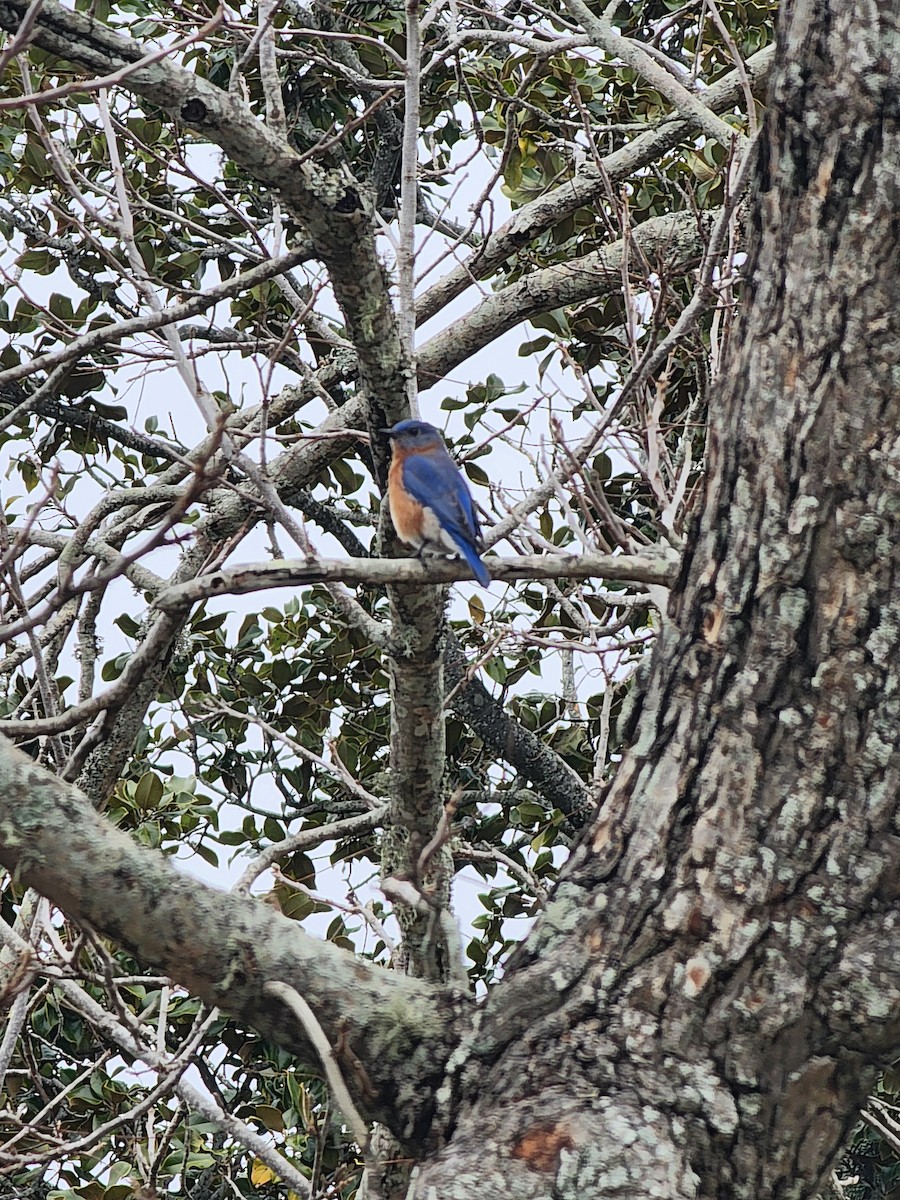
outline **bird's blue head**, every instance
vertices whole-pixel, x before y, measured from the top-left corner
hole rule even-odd
[[[381,431],[388,436],[396,448],[409,453],[430,450],[437,446],[444,446],[442,434],[433,426],[426,422],[414,419],[407,419],[397,423],[392,428]]]

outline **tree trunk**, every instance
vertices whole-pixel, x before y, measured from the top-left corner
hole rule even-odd
[[[772,99],[758,153],[742,339],[714,413],[708,492],[655,657],[637,735],[594,826],[575,853],[547,913],[472,1026],[470,1038],[451,1061],[434,1130],[435,1155],[416,1172],[410,1197],[580,1200],[608,1196],[805,1196],[817,1189],[853,1122],[876,1068],[900,1039],[900,841],[897,824],[900,709],[900,327],[898,208],[897,8],[892,3],[795,0],[783,12]]]

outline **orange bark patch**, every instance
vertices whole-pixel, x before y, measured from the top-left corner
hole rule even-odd
[[[705,987],[711,976],[711,969],[706,959],[701,956],[693,956],[685,965],[685,974],[684,991],[689,998],[693,998]]]
[[[792,391],[796,384],[799,376],[800,357],[798,353],[794,352],[788,361],[785,368],[783,388],[786,393]]]
[[[564,1149],[570,1149],[575,1145],[571,1136],[563,1125],[536,1126],[523,1135],[513,1146],[512,1156],[525,1162],[531,1169],[544,1173],[555,1172],[558,1166],[560,1153]]]

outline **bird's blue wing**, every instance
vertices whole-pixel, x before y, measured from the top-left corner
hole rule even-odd
[[[434,512],[443,528],[455,538],[462,537],[476,546],[480,539],[480,530],[471,495],[459,470],[447,454],[414,454],[407,457],[403,464],[402,477],[405,488],[416,501]]]
[[[473,500],[463,477],[449,455],[445,453],[411,454],[403,461],[402,475],[404,487],[416,501],[433,511],[441,526],[451,537],[482,586],[489,586],[490,577],[478,554],[481,534]]]

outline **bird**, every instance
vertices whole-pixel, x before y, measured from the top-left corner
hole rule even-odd
[[[424,553],[448,553],[461,556],[469,566],[478,582],[485,588],[491,583],[491,577],[479,555],[481,535],[473,500],[464,478],[448,452],[442,435],[435,427],[422,420],[407,419],[381,431],[390,438],[392,449],[392,459],[388,474],[388,499],[394,527],[401,540],[414,547],[420,556]]]

